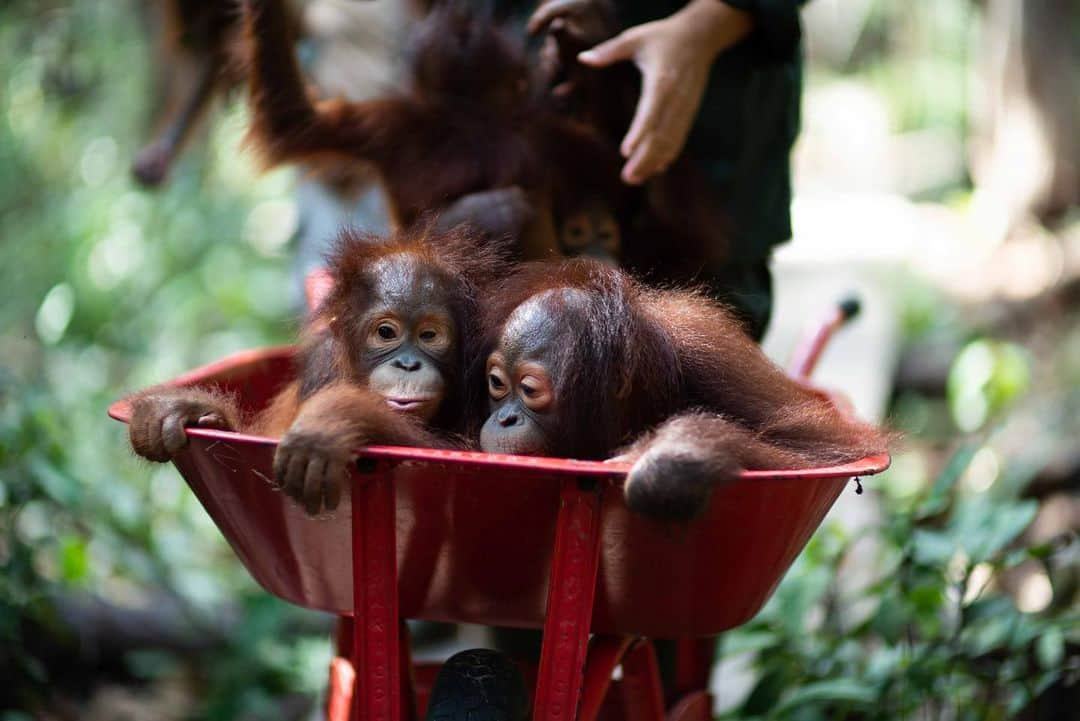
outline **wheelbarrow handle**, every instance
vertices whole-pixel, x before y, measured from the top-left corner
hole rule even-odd
[[[789,366],[790,376],[801,379],[809,378],[827,344],[839,329],[860,313],[861,303],[857,296],[852,295],[845,298],[835,305],[818,325],[803,335],[796,348]]]

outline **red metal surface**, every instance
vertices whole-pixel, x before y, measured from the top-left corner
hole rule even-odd
[[[615,464],[386,447],[364,448],[361,457],[378,461],[387,473],[384,490],[393,487],[400,612],[403,617],[539,628],[544,622],[555,524],[560,506],[560,480],[593,477],[602,485],[619,485],[627,467]],[[603,494],[600,566],[592,624],[596,633],[632,633],[664,638],[711,635],[745,622],[759,609],[849,479],[879,472],[889,465],[887,455],[834,468],[744,473],[740,479],[716,490],[706,517],[684,528],[660,527],[628,512],[619,492]],[[351,499],[347,496],[334,516],[313,520],[269,484],[274,440],[206,429],[189,430],[190,445],[174,462],[251,574],[270,592],[300,605],[338,613],[353,613]],[[292,375],[292,348],[278,348],[238,354],[178,378],[176,384],[213,384],[235,392],[249,411],[259,410]],[[131,411],[123,400],[110,407],[110,416],[126,422]]]
[[[700,690],[683,697],[673,706],[667,715],[667,721],[712,721],[712,711],[713,705],[711,695],[706,691]]]
[[[354,696],[354,718],[369,721],[397,721],[401,718],[399,638],[399,616],[398,611],[395,495],[392,474],[373,461],[369,472],[360,474],[352,489],[352,556],[354,585],[354,663],[363,671],[358,679]]]
[[[622,661],[623,677],[620,685],[622,692],[626,714],[626,721],[664,721],[665,713],[661,683],[655,651],[651,641],[643,639],[634,643]]]
[[[676,656],[675,675],[672,693],[676,699],[686,694],[700,689],[707,688],[715,654],[716,641],[711,638],[682,638],[676,642]]]
[[[412,666],[416,713],[418,718],[425,717],[431,694],[438,673],[441,669],[442,663],[422,662]]]
[[[569,476],[561,481],[561,496],[555,532],[553,557],[551,563],[542,648],[532,717],[534,721],[573,721],[581,694],[591,618],[593,610],[600,545],[600,519],[601,499],[605,487],[592,479],[582,480]]]
[[[633,637],[625,636],[595,636],[590,643],[582,688],[582,695],[578,710],[577,721],[594,721],[598,718],[612,683],[613,672],[620,663],[623,657],[634,641]]]

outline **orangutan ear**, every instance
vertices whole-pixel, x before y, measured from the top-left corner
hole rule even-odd
[[[309,315],[305,325],[308,333],[316,333],[324,331],[336,334],[339,328],[339,315],[334,315],[328,316],[317,312]]]

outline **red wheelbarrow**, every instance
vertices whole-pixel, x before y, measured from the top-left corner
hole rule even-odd
[[[191,427],[188,447],[173,461],[250,573],[268,591],[294,604],[339,614],[338,655],[332,665],[327,715],[330,720],[411,721],[426,713],[437,666],[411,663],[406,618],[544,630],[539,660],[524,673],[534,681],[533,721],[594,721],[599,718],[635,721],[708,721],[712,705],[707,689],[715,635],[746,622],[757,613],[850,479],[882,472],[890,461],[885,454],[838,467],[785,471],[749,471],[715,490],[707,514],[690,525],[676,528],[656,524],[628,512],[620,488],[628,468],[618,464],[395,447],[367,447],[360,452],[350,492],[332,518],[313,519],[271,485],[273,439]],[[293,375],[294,348],[281,347],[240,353],[177,378],[173,385],[211,385],[235,393],[247,411],[259,411]],[[794,375],[807,376],[832,331],[849,315],[842,307],[798,351]],[[651,639],[678,639],[673,677],[663,690]],[[119,401],[108,409],[111,417],[126,422],[131,414],[127,401]]]

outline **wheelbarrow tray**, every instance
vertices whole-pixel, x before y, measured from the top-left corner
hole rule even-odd
[[[683,527],[658,524],[630,513],[618,489],[629,467],[622,464],[410,448],[370,446],[361,450],[355,482],[363,482],[359,468],[378,466],[393,477],[400,616],[409,618],[534,628],[543,628],[561,486],[569,478],[601,490],[600,553],[592,626],[595,633],[634,634],[663,638],[713,635],[746,622],[758,612],[849,480],[883,471],[890,461],[884,454],[841,466],[805,470],[743,472],[737,480],[717,487],[704,517]],[[352,512],[348,493],[335,513],[313,519],[271,484],[274,439],[192,427],[189,445],[173,462],[250,573],[267,591],[298,605],[344,615],[353,614]],[[234,393],[247,413],[259,411],[294,374],[294,347],[279,347],[235,354],[175,379],[170,386],[212,386]],[[109,416],[127,423],[131,405],[123,399],[110,406]]]

